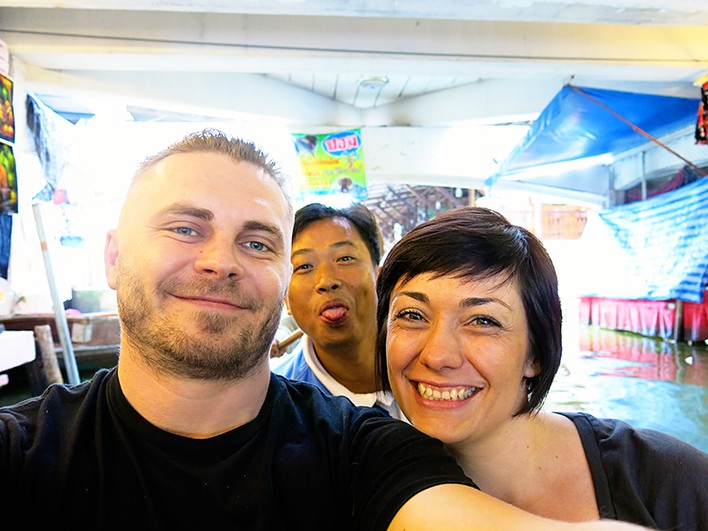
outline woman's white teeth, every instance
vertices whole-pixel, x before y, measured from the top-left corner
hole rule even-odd
[[[468,388],[462,387],[447,389],[441,391],[437,389],[434,389],[422,383],[418,383],[417,389],[419,394],[424,398],[434,400],[445,400],[458,401],[467,399],[476,391],[475,387]]]

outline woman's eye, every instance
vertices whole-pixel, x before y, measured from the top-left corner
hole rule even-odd
[[[490,317],[486,316],[475,316],[471,321],[472,324],[478,325],[486,327],[500,327],[499,322],[494,319]]]
[[[411,321],[420,321],[424,319],[421,313],[415,310],[406,309],[396,313],[395,318],[400,319]]]

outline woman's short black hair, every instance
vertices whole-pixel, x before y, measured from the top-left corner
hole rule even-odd
[[[539,368],[539,375],[527,379],[528,401],[516,414],[530,413],[540,409],[559,367],[562,350],[561,328],[562,314],[556,271],[551,259],[541,241],[526,229],[512,224],[501,214],[490,209],[479,207],[462,207],[445,212],[416,226],[391,248],[377,276],[377,294],[378,298],[376,362],[377,376],[384,390],[391,390],[387,372],[386,347],[388,313],[392,291],[399,280],[406,282],[421,274],[430,273],[436,276],[452,275],[464,279],[484,279],[501,275],[505,282],[514,279],[519,288],[528,326],[529,338],[529,355]]]

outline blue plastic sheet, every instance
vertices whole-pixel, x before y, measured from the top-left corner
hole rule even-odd
[[[590,218],[580,241],[587,255],[578,261],[586,271],[581,295],[625,299],[662,300],[678,299],[698,303],[702,302],[708,281],[708,177],[704,177],[685,186],[650,199],[600,211],[592,222]]]
[[[487,184],[491,185],[506,174],[516,173],[536,166],[569,161],[611,153],[616,154],[652,141],[633,128],[630,123],[656,138],[690,125],[695,124],[700,98],[686,98],[569,86],[563,87],[535,121],[524,138],[512,151],[501,165],[496,175],[487,180]]]

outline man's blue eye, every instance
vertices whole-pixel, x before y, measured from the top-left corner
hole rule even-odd
[[[257,241],[251,241],[246,245],[252,249],[258,251],[269,251],[270,249],[267,245],[261,242]]]

